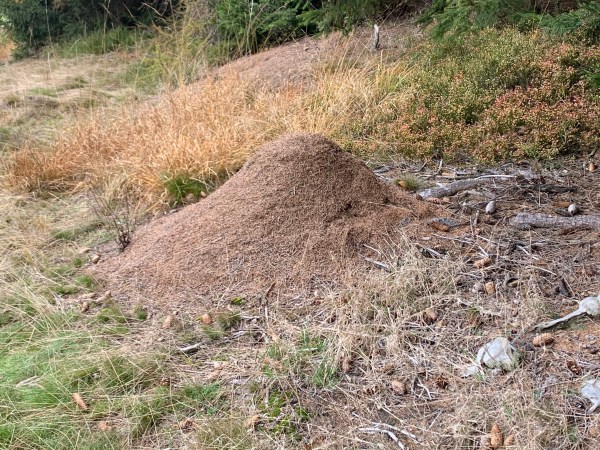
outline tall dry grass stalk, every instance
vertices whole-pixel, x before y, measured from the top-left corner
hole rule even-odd
[[[181,175],[209,181],[237,170],[258,146],[284,133],[303,131],[318,132],[347,144],[359,144],[364,148],[359,125],[381,114],[390,107],[385,98],[391,95],[388,82],[393,76],[397,78],[404,69],[382,65],[377,57],[367,56],[357,64],[346,65],[334,62],[316,71],[311,81],[303,85],[286,85],[279,87],[244,80],[235,75],[217,77],[175,90],[144,106],[125,107],[118,111],[96,111],[85,121],[79,123],[50,149],[26,148],[17,153],[10,166],[9,180],[12,184],[28,190],[74,190],[101,182],[105,183],[108,178],[125,176],[147,202],[156,205],[166,202],[165,179]]]

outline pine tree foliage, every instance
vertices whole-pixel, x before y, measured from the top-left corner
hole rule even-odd
[[[4,20],[4,27],[8,29],[12,39],[20,46],[22,50],[30,49],[34,50],[57,39],[81,36],[100,27],[131,26],[170,14],[173,6],[177,4],[177,0],[40,0],[0,0],[0,15]]]
[[[434,0],[431,6],[420,19],[420,23],[432,25],[431,32],[437,38],[450,34],[459,34],[493,27],[500,28],[510,26],[521,28],[540,28],[552,35],[566,38],[583,39],[589,43],[596,43],[600,38],[600,4],[597,0],[585,2],[573,1],[543,0]]]

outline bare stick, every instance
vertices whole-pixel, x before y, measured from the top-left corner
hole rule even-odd
[[[389,265],[386,264],[382,262],[366,257],[364,257],[365,261],[366,261],[383,270],[387,272],[391,272],[392,271]]]
[[[473,179],[459,180],[448,184],[419,191],[418,195],[424,199],[445,197],[454,195],[459,192],[479,186],[479,185],[489,183],[498,179],[514,178],[514,176],[508,175],[491,175],[487,176],[483,176]]]
[[[179,351],[185,354],[189,354],[194,353],[200,349],[204,343],[200,342],[199,343],[193,344],[192,345],[180,348],[179,347]]]
[[[386,434],[402,449],[406,449],[406,448],[398,438],[392,431],[388,430],[386,430],[374,427],[370,427],[366,428],[360,428],[359,431],[366,433],[381,433]]]
[[[373,29],[371,44],[371,51],[376,52],[379,48],[379,26],[376,24],[374,24]]]
[[[511,219],[510,224],[515,227],[520,229],[541,228],[557,228],[561,229],[570,228],[577,228],[600,229],[600,216],[590,216],[560,217],[546,214],[534,213],[520,213]]]

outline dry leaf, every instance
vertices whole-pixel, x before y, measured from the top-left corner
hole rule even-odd
[[[445,389],[448,387],[449,383],[447,377],[442,374],[439,374],[434,380],[434,382],[437,387],[441,389]]]
[[[379,390],[379,386],[376,384],[373,384],[365,386],[362,389],[363,392],[368,395],[372,395],[376,394]]]
[[[350,357],[344,357],[342,361],[342,371],[343,373],[347,373],[351,370],[352,362],[352,361]]]
[[[201,320],[203,324],[207,325],[211,325],[213,323],[213,319],[211,315],[207,313],[206,313],[201,316]]]
[[[494,295],[496,291],[496,288],[494,282],[491,281],[484,284],[486,285],[484,286],[485,290],[488,295]]]
[[[113,428],[111,426],[108,422],[104,421],[100,421],[97,425],[98,430],[102,431],[104,432],[109,431]]]
[[[184,431],[190,431],[196,428],[198,426],[197,425],[193,419],[188,418],[183,420],[178,423],[178,428]]]
[[[83,410],[87,410],[88,408],[87,404],[85,402],[79,393],[73,393],[72,396],[73,401],[74,401],[79,408]]]
[[[533,345],[538,347],[552,344],[554,341],[554,337],[549,333],[544,333],[534,337],[532,341]]]
[[[451,227],[443,223],[436,221],[432,221],[427,224],[429,225],[433,228],[440,231],[445,232],[449,231]]]
[[[438,318],[438,315],[434,308],[430,307],[423,312],[423,320],[428,324],[434,323]]]
[[[171,327],[173,322],[173,317],[172,315],[168,315],[165,319],[162,325],[162,329],[167,329]]]
[[[582,375],[582,371],[583,372],[581,368],[576,361],[572,360],[568,360],[566,364],[568,369],[574,374],[580,376],[578,375]]]
[[[492,259],[489,257],[485,257],[485,258],[475,261],[473,265],[475,266],[473,267],[480,269],[488,266],[492,263]]]
[[[490,447],[493,449],[497,449],[502,447],[503,443],[503,437],[502,432],[498,424],[494,423],[491,430],[490,437]]]
[[[401,380],[393,380],[391,383],[391,387],[393,391],[397,394],[401,395],[405,395],[407,392],[406,383]]]
[[[261,418],[260,415],[256,414],[248,418],[245,423],[247,428],[252,430],[253,429],[259,424]]]

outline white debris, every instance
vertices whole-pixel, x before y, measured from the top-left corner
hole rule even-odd
[[[574,311],[561,318],[551,321],[539,324],[535,327],[539,330],[549,328],[558,324],[569,320],[580,315],[587,314],[592,316],[596,316],[600,315],[600,292],[597,296],[592,296],[584,298],[579,304],[578,308]]]
[[[483,372],[483,366],[492,369],[514,370],[519,360],[519,355],[517,351],[507,339],[503,337],[497,337],[480,348],[477,355],[475,363],[462,367],[460,374],[463,377],[473,376]]]
[[[496,211],[496,202],[493,200],[486,205],[485,212],[488,214],[494,214]]]
[[[477,355],[477,362],[486,366],[489,368],[501,368],[505,370],[513,370],[516,366],[518,362],[518,354],[516,350],[505,337],[497,337],[480,348]]]
[[[573,203],[568,206],[568,213],[572,216],[574,216],[580,213],[581,211],[578,205],[574,203]]]
[[[592,405],[587,412],[593,412],[600,404],[600,379],[592,379],[584,382],[581,388],[581,395],[591,401]]]

